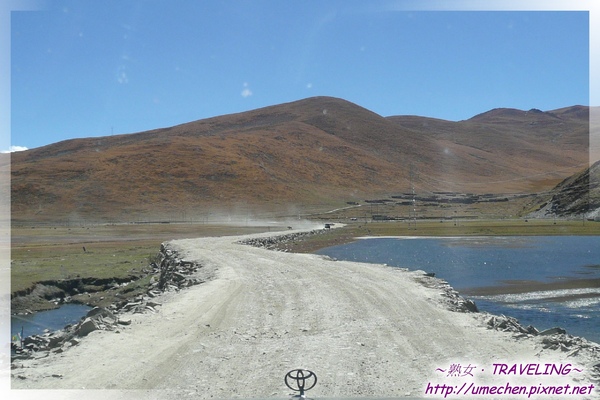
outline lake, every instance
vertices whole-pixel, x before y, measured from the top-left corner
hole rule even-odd
[[[600,236],[537,236],[533,237],[479,237],[429,238],[417,237],[367,238],[351,243],[322,249],[316,253],[344,260],[384,264],[435,273],[437,277],[445,280],[465,296],[475,301],[480,310],[496,314],[503,314],[515,317],[524,325],[532,325],[541,330],[557,326],[563,327],[570,334],[600,343]]]

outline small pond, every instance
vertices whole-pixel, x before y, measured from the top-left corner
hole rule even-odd
[[[59,330],[70,324],[74,324],[87,314],[91,307],[81,304],[67,303],[56,309],[48,310],[26,315],[15,315],[11,316],[11,337],[23,333],[23,337],[40,334],[44,333],[45,328],[51,331]]]

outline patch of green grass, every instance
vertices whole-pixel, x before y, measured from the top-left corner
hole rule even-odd
[[[160,242],[149,240],[136,242],[116,242],[86,243],[86,249],[84,253],[82,244],[68,244],[34,245],[13,247],[11,257],[11,287],[13,292],[31,287],[34,282],[46,280],[55,280],[92,277],[97,278],[123,278],[140,272],[142,268],[148,265],[148,258],[159,250]]]
[[[233,226],[198,224],[124,224],[118,225],[61,226],[13,226],[11,230],[11,292],[28,289],[36,282],[42,281],[91,277],[96,278],[123,278],[137,274],[153,260],[159,251],[161,242],[184,238],[211,236],[236,235],[267,231],[268,227],[252,226]],[[273,231],[286,229],[285,226],[270,226]]]

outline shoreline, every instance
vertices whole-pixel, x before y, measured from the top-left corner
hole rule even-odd
[[[598,382],[598,374],[592,367],[600,351],[596,345],[574,348],[567,353],[559,349],[563,342],[554,335],[542,337],[516,331],[501,331],[515,327],[510,319],[498,320],[486,315],[448,311],[444,302],[452,301],[439,286],[442,281],[424,275],[422,271],[411,271],[379,265],[329,260],[317,255],[295,254],[239,245],[239,240],[273,236],[272,234],[237,237],[191,239],[169,242],[181,257],[215,269],[215,279],[166,296],[158,313],[134,315],[132,324],[121,329],[119,333],[99,331],[66,352],[23,362],[13,370],[13,388],[26,389],[128,389],[122,396],[158,394],[156,398],[179,398],[189,392],[198,398],[222,397],[285,397],[289,394],[279,380],[288,369],[304,367],[318,371],[322,384],[313,392],[316,397],[367,396],[422,396],[427,383],[433,379],[442,382],[445,378],[436,375],[435,369],[452,362],[468,362],[489,365],[495,359],[535,362],[582,364],[585,373],[581,378],[587,382]],[[482,373],[481,380],[491,382],[499,378]],[[232,380],[232,376],[244,377],[241,382]],[[361,384],[356,386],[354,377],[360,377]]]
[[[594,301],[600,297],[600,278],[585,278],[574,276],[555,278],[544,281],[543,277],[539,280],[507,280],[491,282],[484,286],[465,286],[464,280],[460,281],[457,277],[450,274],[453,283],[463,285],[458,290],[462,296],[472,299],[478,305],[481,300],[482,307],[493,313],[505,313],[511,315],[512,310],[508,309],[504,302],[505,295],[516,295],[523,294],[532,298],[543,298],[545,302],[563,303],[561,302],[583,300]],[[573,330],[578,335],[596,343],[600,343],[594,323],[589,321],[597,321],[596,313],[585,314],[581,323],[573,320],[573,314],[564,314],[565,318],[552,323],[543,321],[540,316],[533,318],[526,316],[522,308],[515,308],[514,313],[522,320],[544,328],[559,327],[571,334]],[[383,236],[374,236],[357,236],[355,242],[361,240],[384,239],[404,240],[439,239],[452,241],[458,239],[477,246],[487,244],[490,240],[502,239],[507,241],[506,247],[521,247],[521,237],[508,235],[477,235],[464,237],[460,236],[455,237],[447,236],[441,237],[424,235],[424,236],[405,235]],[[516,300],[505,301],[509,304],[516,304]],[[391,263],[396,266],[408,266],[404,264]],[[435,276],[446,278],[443,274]],[[494,307],[488,304],[494,302]],[[451,241],[447,246],[452,246]],[[340,258],[345,258],[340,253]],[[562,308],[558,303],[557,307]]]
[[[461,294],[472,296],[489,296],[507,294],[518,294],[532,292],[553,291],[573,289],[589,289],[600,288],[600,278],[581,278],[569,277],[559,281],[550,282],[536,281],[524,281],[510,280],[502,281],[501,284],[477,287],[468,287],[460,289]],[[361,240],[384,239],[402,239],[406,240],[417,239],[439,239],[439,236],[420,236],[399,235],[395,236],[356,236],[352,237],[346,236],[336,238],[330,242],[320,243],[316,246],[308,246],[313,253],[324,248],[348,244]],[[503,237],[514,237],[511,235],[491,235],[487,236],[468,236],[472,238]],[[464,239],[464,236],[444,236],[443,239]],[[274,248],[279,250],[290,251],[285,247],[283,248],[275,245]],[[302,249],[299,253],[305,253]]]

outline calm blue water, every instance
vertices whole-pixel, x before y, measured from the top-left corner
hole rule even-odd
[[[434,272],[436,276],[447,281],[456,289],[466,291],[473,288],[507,285],[509,281],[520,281],[555,282],[571,279],[600,279],[600,236],[561,236],[557,237],[476,237],[454,238],[389,238],[360,240],[352,243],[323,249],[316,253],[343,260],[376,263]],[[600,288],[597,283],[595,288],[532,292],[510,295],[482,296],[467,296],[475,301],[480,310],[496,314],[503,314],[515,317],[524,325],[535,325],[539,330],[559,326],[567,329],[568,333],[600,343]]]
[[[11,337],[20,333],[23,328],[24,337],[33,335],[42,334],[46,328],[52,331],[63,329],[66,325],[77,323],[92,308],[85,305],[68,303],[63,305],[57,309],[39,312],[32,314],[20,316],[11,316]]]

